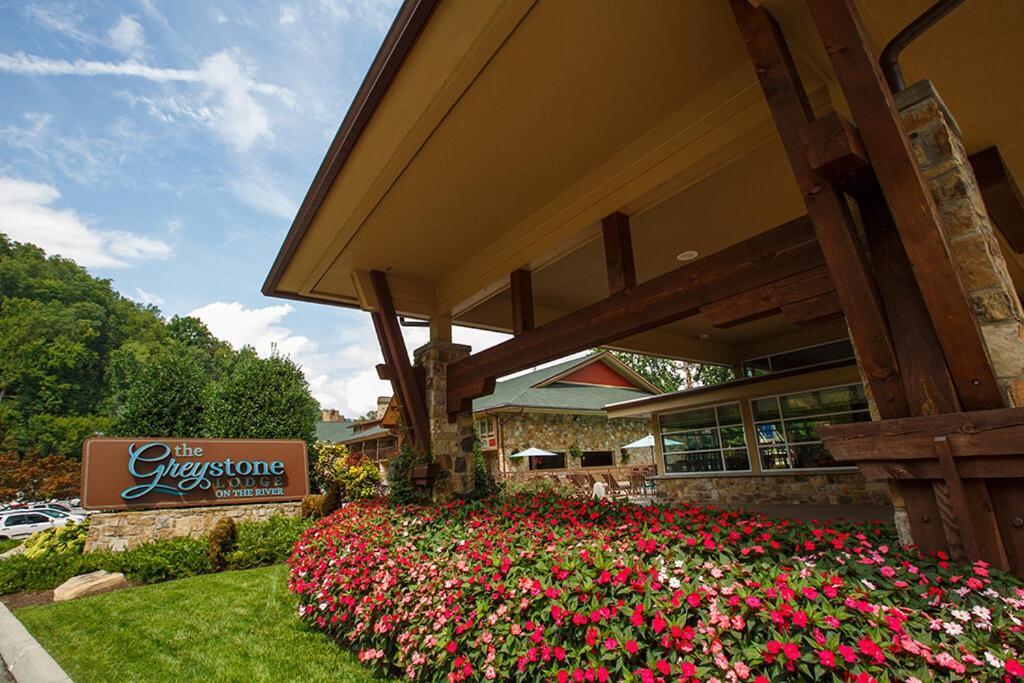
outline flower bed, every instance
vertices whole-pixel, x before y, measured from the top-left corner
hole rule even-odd
[[[350,504],[305,532],[291,559],[290,589],[299,596],[299,616],[358,652],[361,660],[387,673],[402,673],[417,680],[704,681],[823,679],[866,681],[1013,680],[1024,678],[1024,590],[1017,581],[983,566],[959,567],[897,548],[888,527],[809,525],[699,507],[650,508],[539,496],[435,507],[391,507],[381,501]]]

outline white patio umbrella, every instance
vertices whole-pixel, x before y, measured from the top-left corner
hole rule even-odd
[[[540,457],[557,456],[558,454],[553,452],[534,447],[531,447],[511,455],[510,457],[516,458],[521,457]]]
[[[638,440],[621,447],[623,449],[646,448],[653,448],[655,443],[653,435],[649,435],[645,436]]]

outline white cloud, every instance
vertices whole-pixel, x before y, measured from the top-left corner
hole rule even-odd
[[[255,95],[274,97],[288,106],[295,106],[295,95],[291,90],[272,84],[260,82],[253,79],[240,54],[222,51],[206,57],[196,69],[185,69],[153,67],[133,59],[117,62],[53,59],[18,52],[13,54],[0,53],[0,71],[25,76],[75,76],[90,77],[105,76],[138,78],[153,82],[197,84],[203,88],[197,103],[191,98],[169,98],[153,99],[140,96],[134,99],[145,104],[151,113],[166,122],[173,122],[176,117],[187,117],[204,124],[229,145],[244,151],[262,138],[272,137],[268,112]]]
[[[116,24],[109,29],[107,35],[108,44],[117,51],[136,57],[141,56],[147,49],[143,27],[133,16],[122,15]]]
[[[113,268],[126,267],[140,261],[171,258],[173,251],[169,245],[159,240],[129,232],[95,228],[71,209],[52,208],[62,196],[55,186],[7,177],[0,177],[0,230],[14,240],[36,244],[50,254],[58,254],[74,260],[80,265],[87,267]]]
[[[50,30],[58,32],[80,43],[87,44],[97,43],[95,36],[82,29],[80,25],[82,18],[72,7],[55,5],[47,7],[34,3],[26,7],[26,14],[31,18]]]
[[[290,25],[295,23],[298,17],[298,12],[296,7],[289,5],[283,5],[280,10],[278,23],[281,25]]]
[[[167,221],[167,225],[168,233],[172,235],[177,235],[181,230],[183,226],[183,221],[177,218],[172,218]]]
[[[254,171],[229,181],[229,185],[233,193],[244,202],[252,207],[271,215],[286,219],[293,219],[298,207],[298,202],[283,193],[270,178],[261,173]]]
[[[248,345],[254,347],[258,354],[267,356],[275,349],[284,355],[295,356],[303,352],[309,353],[316,351],[316,344],[306,337],[292,334],[291,330],[278,324],[295,309],[289,304],[274,305],[261,308],[249,308],[238,302],[215,302],[194,310],[188,314],[202,320],[214,335],[228,342],[237,348]]]
[[[155,294],[146,291],[141,288],[137,287],[135,289],[135,296],[129,297],[144,305],[152,305],[159,306],[163,305],[165,300],[161,297]]]

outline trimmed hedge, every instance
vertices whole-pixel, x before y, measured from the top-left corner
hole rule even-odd
[[[208,556],[208,542],[206,538],[181,537],[142,544],[132,549],[117,553],[102,551],[85,553],[57,552],[38,557],[19,555],[0,561],[0,594],[53,589],[73,576],[98,570],[122,572],[131,582],[154,583],[215,572]],[[304,529],[310,524],[308,520],[285,517],[274,517],[266,521],[239,524],[236,548],[227,554],[227,569],[244,569],[284,562]]]

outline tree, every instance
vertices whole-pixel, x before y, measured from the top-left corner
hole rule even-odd
[[[137,364],[129,370],[119,400],[119,409],[114,430],[117,435],[147,437],[199,437],[203,435],[203,418],[208,378],[192,354],[181,345],[172,343],[150,355],[145,364]]]
[[[315,424],[319,416],[319,404],[312,396],[302,371],[291,359],[275,354],[268,358],[259,358],[251,348],[245,348],[239,354],[234,366],[226,377],[210,386],[206,410],[203,417],[204,430],[207,437],[235,438],[301,439],[312,445],[315,440]]]
[[[611,351],[613,355],[664,392],[669,392],[722,383],[734,379],[735,375],[732,369],[726,366],[686,361],[680,361],[649,355]],[[593,353],[603,352],[608,349],[595,349]]]

